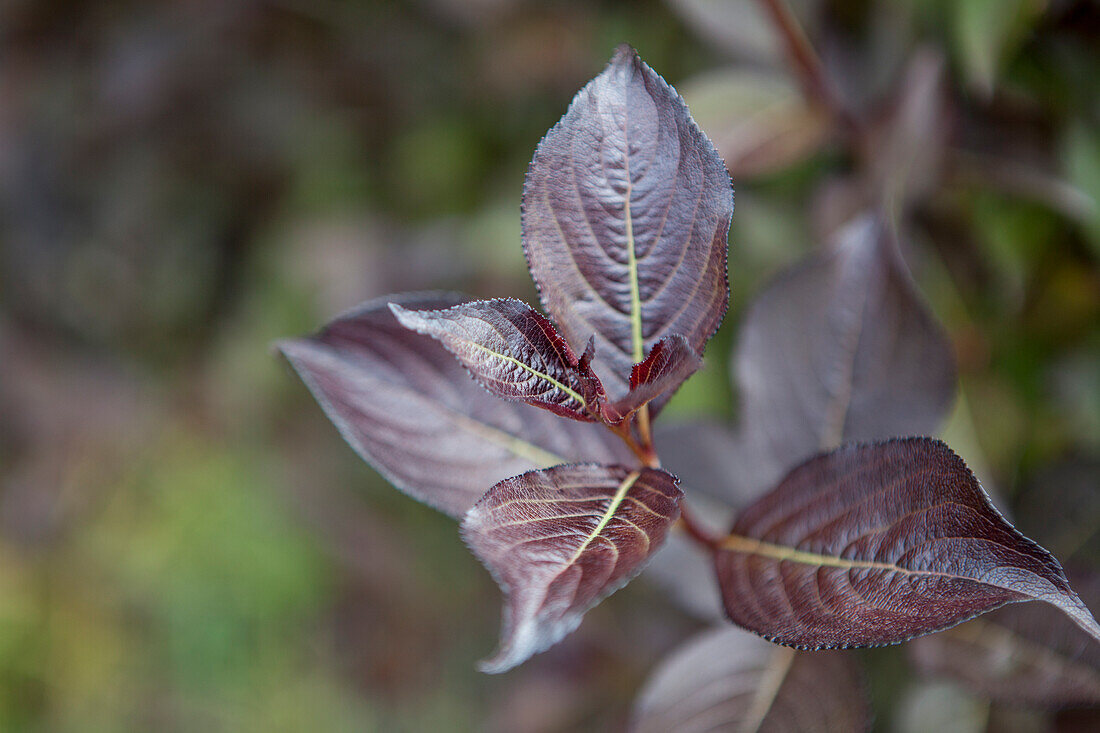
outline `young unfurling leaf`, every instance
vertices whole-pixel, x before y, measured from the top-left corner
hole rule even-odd
[[[579,92],[564,117],[539,144],[525,180],[522,223],[525,253],[545,308],[575,350],[596,335],[596,370],[614,400],[626,395],[629,371],[662,336],[679,333],[699,355],[726,312],[728,297],[726,263],[728,230],[734,207],[729,175],[712,144],[695,124],[680,96],[627,46],[619,49],[607,69]],[[666,400],[662,396],[654,402],[654,410]]]
[[[566,420],[528,405],[501,400],[484,391],[438,342],[400,326],[386,305],[393,300],[409,308],[435,309],[453,306],[465,299],[457,295],[409,294],[374,300],[335,320],[315,336],[281,342],[279,347],[341,433],[357,453],[405,493],[451,515],[460,517],[493,483],[520,472],[569,461],[629,461],[631,453],[603,427]]]
[[[679,515],[678,503],[681,493],[673,476],[659,469],[633,469],[612,465],[576,464],[529,472],[498,483],[468,512],[462,526],[463,539],[496,579],[506,596],[500,649],[480,666],[486,672],[502,672],[556,643],[579,624],[584,612],[635,576],[664,540],[671,525]]]
[[[891,644],[948,627],[1007,603],[1040,599],[1055,606],[1099,641],[1100,628],[1070,585],[1056,558],[1013,528],[995,509],[963,461],[941,442],[930,438],[910,438],[870,444],[854,444],[812,458],[793,470],[776,488],[740,514],[714,557],[727,612],[732,621],[773,641],[810,649]]]
[[[653,346],[645,360],[634,365],[630,374],[629,392],[619,400],[605,404],[602,408],[603,417],[611,423],[618,423],[648,403],[660,396],[672,393],[701,366],[702,361],[683,336],[675,334],[659,341]]]
[[[870,722],[870,708],[858,662],[852,656],[839,652],[801,652],[777,647],[736,628],[727,627],[704,632],[675,651],[653,673],[636,701],[631,728],[632,733],[706,733],[716,731],[731,731],[825,733],[857,733],[868,729]]]
[[[390,307],[400,323],[410,329],[437,339],[466,367],[477,381],[490,392],[505,399],[520,400],[570,418],[585,421],[595,421],[602,387],[590,367],[592,344],[580,361],[547,319],[521,301],[513,299],[494,299],[464,303],[444,310],[412,311],[395,304]]]

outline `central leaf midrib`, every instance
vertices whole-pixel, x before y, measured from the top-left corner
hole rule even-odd
[[[595,538],[600,535],[623,502],[628,492],[640,476],[641,471],[633,471],[622,481],[596,526],[580,545],[566,564],[571,565],[576,562]]]
[[[536,376],[545,380],[564,392],[577,401],[583,408],[587,408],[587,401],[577,392],[553,377],[534,368],[520,360],[471,341],[468,344],[476,349],[483,351],[491,355],[516,365]]]
[[[633,229],[631,208],[632,186],[630,180],[629,161],[626,165],[627,185],[624,204],[625,230],[627,245],[628,265],[631,302],[631,312],[632,356],[635,363],[642,362],[644,354],[644,346],[642,334],[642,319],[638,267]]]
[[[721,540],[720,549],[729,551],[766,557],[779,561],[789,561],[814,566],[836,567],[846,569],[874,569],[916,575],[929,575],[956,578],[967,577],[941,572],[909,569],[890,563],[842,558],[799,550],[788,546],[775,544],[736,534],[730,534]]]
[[[764,721],[770,712],[791,668],[796,651],[788,647],[776,647],[772,652],[761,675],[760,683],[756,691],[740,730],[743,733],[758,733]]]

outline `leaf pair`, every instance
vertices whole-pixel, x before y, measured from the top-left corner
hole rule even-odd
[[[312,337],[283,341],[278,345],[326,413],[356,452],[403,492],[454,517],[461,517],[493,484],[518,473],[570,461],[629,462],[632,456],[616,437],[595,425],[558,419],[550,413],[519,403],[497,399],[484,390],[440,344],[398,324],[386,303],[392,300],[409,309],[437,309],[455,306],[466,299],[454,294],[409,294],[373,300],[340,317]]]
[[[501,649],[484,667],[501,672],[552,644],[576,626],[585,610],[634,576],[662,542],[679,513],[677,479],[658,468],[639,466],[601,421],[630,440],[630,417],[641,410],[647,422],[700,363],[700,355],[727,308],[726,248],[733,203],[729,177],[714,148],[691,119],[681,98],[628,47],[620,48],[606,70],[579,93],[567,113],[538,146],[524,189],[523,232],[525,252],[549,319],[518,300],[464,301],[455,297],[396,297],[388,312],[377,300],[334,322],[315,338],[285,342],[280,346],[349,443],[402,490],[463,520],[462,537],[498,580],[507,595]]]
[[[943,443],[926,437],[848,444],[829,453],[813,454],[841,443],[936,430],[950,404],[955,376],[947,340],[919,299],[895,245],[881,219],[863,218],[845,229],[830,249],[781,274],[750,307],[735,361],[743,398],[741,431],[701,457],[691,450],[709,447],[690,431],[679,445],[686,480],[708,481],[706,465],[729,466],[727,452],[742,463],[761,467],[744,485],[719,488],[741,508],[727,536],[717,541],[713,559],[725,611],[734,622],[780,643],[814,649],[894,643],[944,628],[1009,602],[1038,599],[1057,606],[1087,632],[1100,639],[1100,629],[1072,589],[1055,557],[1015,530],[997,511],[965,464]]]
[[[473,378],[492,394],[505,399],[521,401],[579,421],[603,421],[617,425],[655,398],[676,388],[701,365],[701,361],[682,336],[672,335],[656,343],[645,360],[635,365],[631,371],[629,393],[612,402],[591,366],[594,354],[594,339],[590,337],[587,347],[579,359],[546,317],[516,299],[495,299],[461,304],[444,310],[412,311],[395,304],[390,307],[398,321],[406,327],[439,340],[469,371]]]

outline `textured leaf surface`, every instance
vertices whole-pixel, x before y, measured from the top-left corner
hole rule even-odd
[[[584,612],[636,575],[665,538],[672,522],[679,516],[678,502],[681,495],[674,477],[660,469],[632,469],[613,465],[577,464],[530,472],[498,482],[468,513],[462,525],[463,538],[496,579],[506,596],[500,649],[480,667],[487,672],[503,672],[555,643],[578,626]]]
[[[747,315],[734,360],[742,400],[741,432],[751,452],[771,467],[770,486],[788,469],[815,452],[849,441],[935,433],[950,407],[955,391],[956,374],[950,345],[938,324],[920,300],[885,224],[866,216],[849,225],[827,251],[780,274],[755,301]]]
[[[386,305],[391,300],[410,308],[439,309],[464,301],[460,295],[420,294],[377,299],[335,320],[313,337],[284,341],[278,345],[348,443],[403,492],[453,516],[461,516],[493,484],[510,475],[557,463],[585,460],[607,462],[630,460],[630,453],[605,428],[566,420],[525,404],[504,401],[484,391],[438,342],[400,326]]]
[[[726,270],[727,238],[734,203],[729,177],[715,149],[692,120],[680,96],[628,47],[621,47],[606,70],[578,92],[565,116],[538,145],[524,188],[523,237],[528,262],[545,308],[576,350],[594,334],[596,339],[596,370],[614,400],[625,395],[631,369],[663,335],[682,334],[699,355],[725,313],[729,296]]]
[[[645,360],[634,365],[631,371],[629,392],[622,398],[604,406],[603,413],[608,422],[618,423],[647,403],[662,395],[671,394],[702,365],[702,361],[684,337],[677,334],[662,339],[653,346]]]
[[[1023,604],[1008,606],[944,632],[915,640],[908,648],[911,657],[922,672],[950,676],[960,680],[977,693],[1008,704],[1055,709],[1070,706],[1100,705],[1100,644],[1056,610],[1044,604]],[[1100,598],[1100,585],[1095,582],[1081,586],[1082,595],[1091,601]]]
[[[464,303],[444,310],[412,311],[395,304],[390,306],[398,321],[408,328],[439,340],[460,362],[482,386],[498,397],[526,402],[578,420],[593,421],[601,388],[590,367],[591,353],[590,349],[580,361],[546,318],[519,300],[506,298]]]
[[[678,649],[653,673],[636,702],[631,729],[637,733],[708,733],[714,731],[854,733],[869,728],[870,710],[857,660],[841,652],[801,652],[779,648],[738,629],[729,627],[705,632]]]
[[[714,559],[727,612],[732,621],[772,640],[809,649],[890,644],[948,627],[1013,601],[1043,600],[1057,607],[1098,640],[1100,629],[1069,583],[1055,557],[1021,534],[998,514],[963,461],[939,441],[926,437],[844,447],[812,458],[792,471],[775,489],[741,513]]]

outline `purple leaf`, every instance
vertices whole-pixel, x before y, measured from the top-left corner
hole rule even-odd
[[[702,365],[702,361],[683,336],[675,334],[659,341],[653,346],[645,360],[634,365],[631,371],[629,391],[622,399],[602,405],[603,417],[609,422],[617,424],[649,402],[664,394],[671,394]]]
[[[725,314],[729,298],[726,265],[728,231],[734,205],[728,173],[714,148],[692,119],[680,96],[629,47],[619,48],[608,67],[578,93],[566,114],[539,144],[528,172],[524,191],[523,238],[528,262],[546,310],[576,350],[595,334],[597,350],[595,368],[614,400],[628,392],[627,375],[653,345],[666,335],[681,333],[699,355]],[[652,409],[665,402],[659,397]]]
[[[594,422],[602,387],[590,368],[591,352],[587,351],[582,365],[569,346],[546,318],[519,300],[503,298],[465,303],[444,310],[424,311],[407,310],[396,304],[390,306],[398,321],[407,328],[436,339],[446,347],[484,388],[498,397],[525,402],[577,420]]]
[[[502,672],[547,649],[577,627],[585,611],[633,578],[664,540],[672,523],[678,518],[680,493],[673,476],[659,469],[630,469],[616,465],[576,464],[529,472],[499,482],[468,512],[462,526],[463,539],[496,579],[506,596],[501,643],[496,655],[480,664],[485,672]]]
[[[779,643],[812,649],[890,644],[946,628],[1007,603],[1037,599],[1053,604],[1091,635],[1100,640],[1100,627],[1070,586],[1056,558],[1013,528],[995,509],[963,461],[941,442],[927,437],[848,446],[812,458],[793,470],[776,488],[741,513],[714,557],[727,613],[734,622]]]
[[[775,470],[742,440],[742,435],[734,434],[724,422],[714,419],[704,419],[685,422],[676,422],[655,427],[655,443],[659,447],[662,464],[679,477],[686,491],[693,496],[701,494],[735,509],[742,509],[762,494],[761,488],[768,489],[775,485],[777,478],[771,474]]]
[[[1071,706],[1100,705],[1100,645],[1062,614],[1045,604],[1023,604],[1005,607],[941,633],[922,638],[909,645],[909,652],[917,667],[926,673],[946,675],[959,679],[978,694],[1009,704],[1055,709]],[[1092,601],[1100,597],[1100,586],[1094,580],[1082,586],[1083,595]]]
[[[631,454],[604,427],[562,420],[542,410],[519,403],[505,402],[485,392],[438,342],[400,326],[386,305],[391,300],[410,308],[443,308],[463,302],[461,295],[411,294],[373,300],[334,320],[315,336],[280,342],[279,347],[349,444],[398,488],[413,497],[451,515],[460,517],[490,486],[508,476],[532,469],[569,461],[629,461]]]
[[[866,731],[870,723],[870,709],[860,668],[853,656],[839,652],[803,652],[777,647],[736,628],[727,627],[704,632],[672,653],[653,673],[636,702],[631,729],[635,733],[704,733],[714,731],[731,731],[828,733]]]
[[[810,455],[850,440],[882,439],[900,435],[935,433],[951,405],[957,380],[951,348],[940,326],[921,301],[885,223],[867,215],[847,227],[828,250],[780,274],[756,299],[748,312],[736,352],[735,369],[742,399],[741,437],[757,460],[768,468],[765,487],[773,485],[785,471]]]

